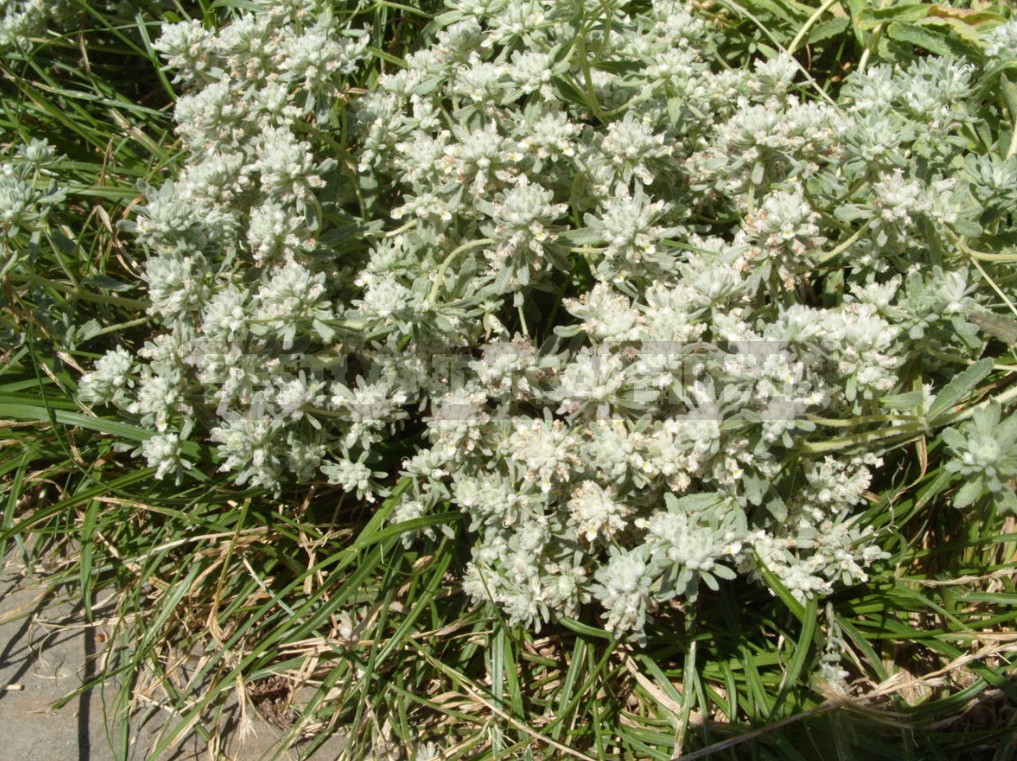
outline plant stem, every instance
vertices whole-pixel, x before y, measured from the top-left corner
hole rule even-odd
[[[840,0],[826,0],[810,17],[796,35],[787,48],[788,54],[793,54],[804,40],[811,29],[826,12],[834,5],[840,2]]]
[[[439,289],[445,280],[445,274],[450,264],[459,254],[472,249],[489,245],[497,242],[493,239],[487,238],[466,242],[455,249],[442,261],[436,273],[433,285],[428,297],[428,301],[433,304]]]
[[[873,31],[869,41],[859,61],[858,68],[858,73],[863,73],[871,56],[874,49],[877,48],[883,31],[883,25],[879,24]]]
[[[870,219],[860,228],[848,238],[832,250],[823,254],[816,262],[817,265],[822,265],[845,251],[862,237],[871,227],[872,222]]]

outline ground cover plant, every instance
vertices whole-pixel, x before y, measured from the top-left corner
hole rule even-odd
[[[101,674],[119,685],[111,716],[152,711],[168,724],[149,756],[156,759],[194,728],[214,747],[228,699],[262,710],[309,754],[332,731],[349,732],[349,758],[1006,758],[1014,751],[1014,555],[1017,305],[1017,19],[992,4],[473,0],[411,5],[333,0],[123,4],[78,1],[2,3],[2,376],[4,547],[83,598],[88,618],[111,632]],[[110,741],[126,757],[131,731],[114,717]]]

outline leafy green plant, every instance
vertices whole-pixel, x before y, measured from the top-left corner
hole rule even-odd
[[[118,615],[104,677],[119,677],[118,710],[161,705],[171,718],[153,758],[196,728],[212,741],[229,696],[258,705],[259,684],[283,678],[288,743],[347,728],[349,757],[399,752],[462,758],[739,758],[751,742],[758,758],[943,756],[985,747],[1002,759],[1014,690],[1008,648],[1014,602],[1011,459],[1014,130],[1008,83],[1014,22],[932,6],[726,4],[703,13],[680,4],[453,2],[441,10],[375,3],[263,3],[135,16],[80,2],[76,33],[26,38],[4,67],[5,168],[10,188],[3,288],[7,351],[0,381],[5,509],[0,539],[31,561],[58,557],[53,584],[75,581],[89,607],[98,589],[113,591]],[[963,714],[974,705],[999,712],[993,727]]]

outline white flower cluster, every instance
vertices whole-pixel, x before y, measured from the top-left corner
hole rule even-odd
[[[21,252],[26,248],[24,240],[19,243],[19,238],[30,238],[46,228],[49,213],[65,200],[65,191],[58,182],[51,168],[57,159],[55,149],[44,140],[32,140],[11,150],[0,151],[0,256],[0,278],[9,272],[19,261]]]
[[[960,265],[962,239],[1013,226],[1013,161],[968,149],[975,68],[937,57],[900,70],[878,65],[848,78],[838,103],[818,99],[797,82],[798,65],[785,56],[736,72],[713,65],[709,25],[682,2],[655,0],[644,10],[552,0],[454,0],[436,21],[431,39],[350,105],[358,132],[351,160],[330,136],[345,100],[344,79],[365,52],[360,38],[338,29],[327,2],[259,2],[218,32],[190,22],[168,26],[157,45],[188,90],[175,112],[189,160],[177,177],[152,192],[135,225],[149,252],[146,271],[153,311],[167,328],[135,358],[120,349],[101,359],[82,384],[82,399],[115,405],[157,433],[140,451],[162,476],[181,472],[185,439],[204,434],[236,481],[276,489],[289,480],[321,478],[367,500],[384,491],[399,457],[412,486],[392,512],[397,523],[456,507],[477,539],[462,584],[475,601],[495,601],[512,622],[535,627],[596,601],[610,630],[638,638],[652,616],[740,574],[759,576],[764,566],[800,599],[859,581],[882,555],[878,538],[856,520],[882,465],[877,453],[821,445],[844,436],[844,419],[871,428],[889,417],[883,401],[936,372],[934,362],[973,360],[985,345],[966,315],[993,302]],[[404,427],[415,435],[392,444]]]
[[[975,411],[971,420],[958,428],[947,428],[942,435],[954,457],[946,463],[946,470],[961,475],[965,481],[954,497],[954,505],[959,508],[967,507],[987,495],[1000,508],[1017,514],[1017,496],[1014,489],[1014,480],[1017,476],[1017,415],[1012,414],[1002,420],[1002,410],[998,404],[992,403]]]
[[[986,34],[985,43],[985,53],[987,57],[1001,61],[1014,60],[1017,56],[1017,17],[1012,17],[1009,21],[992,29]]]
[[[0,0],[0,54],[28,53],[36,41],[54,33],[62,33],[75,28],[75,21],[88,17],[89,12],[126,19],[131,24],[140,10],[155,6],[154,10],[165,10],[172,6],[163,0],[145,0],[130,2],[123,0],[90,0],[90,9],[86,12],[76,0]]]
[[[66,12],[68,3],[64,0],[3,0],[0,4],[0,52],[28,48],[31,44],[31,38],[40,35],[44,30],[49,20]]]
[[[146,252],[145,271],[152,312],[168,328],[133,359],[120,349],[102,358],[81,383],[82,400],[114,404],[157,432],[139,451],[161,475],[181,473],[181,444],[201,417],[225,469],[238,481],[275,489],[287,478],[311,479],[320,472],[355,492],[370,494],[374,472],[358,465],[371,441],[384,438],[384,427],[356,422],[344,406],[347,392],[341,378],[328,388],[329,364],[340,362],[333,343],[343,323],[343,290],[335,281],[335,266],[316,255],[326,243],[323,216],[335,212],[320,200],[337,159],[316,157],[318,138],[333,128],[333,105],[346,97],[344,81],[364,55],[366,40],[337,26],[329,2],[260,2],[216,32],[194,21],[166,25],[155,44],[186,91],[176,104],[176,125],[187,155],[179,175],[151,192],[133,227]],[[343,423],[341,440],[324,434],[322,419]]]

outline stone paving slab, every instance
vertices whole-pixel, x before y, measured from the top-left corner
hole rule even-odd
[[[95,687],[73,698],[59,709],[52,708],[53,704],[76,690],[95,673],[92,662],[97,651],[96,631],[83,625],[81,606],[47,593],[43,587],[25,579],[13,563],[7,563],[0,572],[0,761],[116,761],[108,739],[101,691]],[[270,758],[274,741],[279,737],[280,731],[255,715],[251,732],[240,738],[238,731],[227,736],[226,756],[233,761],[253,761]],[[173,752],[162,757],[167,761],[212,761],[208,747],[192,734]],[[131,759],[144,759],[158,732],[153,720],[140,727],[133,724]],[[315,753],[312,761],[333,761],[342,750],[341,738],[333,738]],[[285,761],[298,758],[294,752],[279,757]]]

